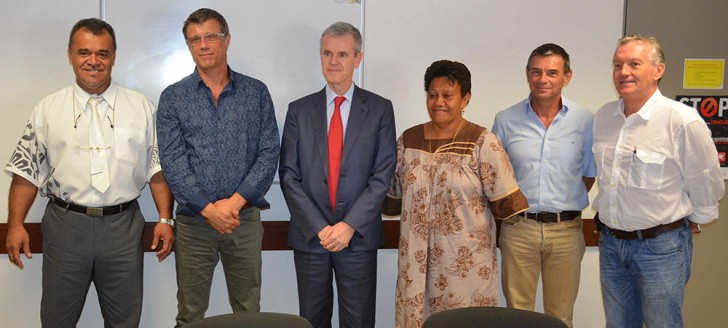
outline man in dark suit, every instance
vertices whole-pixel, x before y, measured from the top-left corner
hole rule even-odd
[[[353,73],[362,60],[362,38],[358,29],[348,23],[336,22],[323,32],[320,42],[320,54],[322,70],[327,83],[325,89],[290,103],[284,127],[279,173],[282,188],[291,216],[289,227],[288,244],[293,249],[298,285],[300,315],[309,320],[314,327],[331,327],[333,300],[332,278],[335,273],[338,296],[340,327],[374,327],[375,321],[377,249],[384,243],[381,216],[379,210],[394,171],[396,162],[395,126],[391,101],[355,86],[352,81]]]

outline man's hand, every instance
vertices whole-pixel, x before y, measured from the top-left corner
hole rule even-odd
[[[236,211],[235,217],[237,217],[240,211],[247,203],[246,199],[236,192],[231,196],[229,198],[221,199],[215,202],[215,205],[228,208]]]
[[[20,257],[20,252],[22,249],[27,259],[32,259],[32,254],[30,250],[29,239],[29,235],[24,227],[22,225],[14,227],[9,227],[6,237],[6,248],[10,262],[16,265],[22,270],[24,267]]]
[[[153,234],[153,242],[151,246],[151,250],[156,250],[160,240],[162,243],[162,248],[158,250],[156,254],[159,262],[161,262],[168,257],[171,252],[174,239],[174,234],[172,226],[168,224],[164,223],[156,223]]]
[[[321,245],[326,249],[331,252],[338,252],[349,246],[349,243],[355,231],[353,228],[346,223],[342,221],[330,227],[328,234],[325,239],[321,239]],[[321,231],[325,232],[326,228]],[[321,233],[319,231],[319,236]]]
[[[695,234],[702,232],[701,231],[700,225],[692,221],[689,221],[690,226],[691,230],[692,233]]]
[[[240,224],[238,217],[238,211],[226,206],[220,206],[215,203],[210,203],[201,211],[201,215],[205,217],[208,224],[221,234],[231,234],[235,228],[237,228]]]
[[[322,230],[318,232],[317,236],[319,237],[320,241],[322,241],[328,238],[332,231],[332,226],[327,226],[322,229]]]
[[[24,267],[20,257],[20,251],[22,250],[28,259],[32,259],[29,242],[29,236],[23,224],[25,218],[36,196],[38,189],[35,185],[17,174],[13,176],[10,188],[10,193],[8,205],[8,212],[7,225],[8,229],[6,237],[6,248],[10,262],[16,265],[22,270]]]

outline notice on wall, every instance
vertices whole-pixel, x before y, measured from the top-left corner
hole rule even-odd
[[[683,89],[723,89],[725,68],[725,59],[685,59],[683,81]]]
[[[727,157],[728,153],[728,96],[676,96],[676,100],[691,107],[695,108],[706,123],[711,131],[712,138],[715,144],[717,150],[722,174],[724,179],[728,179],[728,161]]]

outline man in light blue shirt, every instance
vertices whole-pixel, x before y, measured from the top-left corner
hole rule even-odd
[[[519,186],[527,198],[530,207],[527,213],[510,218],[502,222],[499,242],[502,258],[502,277],[503,291],[508,307],[534,311],[539,274],[543,275],[544,312],[563,320],[569,327],[573,327],[573,307],[579,287],[581,261],[585,250],[585,244],[582,231],[581,210],[588,206],[588,191],[594,183],[596,169],[591,150],[593,113],[575,103],[562,97],[561,92],[572,77],[568,53],[558,45],[548,43],[538,47],[530,54],[526,70],[527,79],[531,92],[528,98],[497,114],[492,130],[499,138],[511,160]]]

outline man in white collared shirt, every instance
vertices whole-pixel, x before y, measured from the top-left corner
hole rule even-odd
[[[142,299],[143,253],[141,237],[145,222],[136,200],[148,182],[161,218],[154,230],[153,250],[163,241],[157,255],[160,261],[169,256],[174,238],[172,226],[172,195],[162,174],[158,156],[154,121],[155,107],[145,96],[111,82],[111,73],[115,58],[116,43],[113,28],[102,20],[91,18],[79,21],[71,31],[67,56],[76,76],[76,83],[42,99],[31,114],[23,135],[5,169],[13,178],[11,183],[6,246],[10,261],[22,269],[21,252],[30,258],[29,235],[22,224],[38,192],[50,198],[41,224],[43,235],[43,269],[41,319],[43,327],[75,327],[82,311],[89,286],[93,282],[98,294],[105,327],[139,327]]]
[[[692,253],[692,237],[690,225],[710,222],[718,217],[719,201],[724,192],[724,183],[719,171],[717,153],[707,126],[695,110],[661,95],[657,85],[665,70],[664,54],[656,38],[637,35],[621,38],[613,59],[613,74],[614,84],[622,99],[603,106],[595,115],[593,149],[597,166],[599,192],[593,206],[601,220],[600,253],[601,284],[608,327],[642,327],[643,323],[650,327],[683,327],[682,308],[685,286],[689,278]]]

